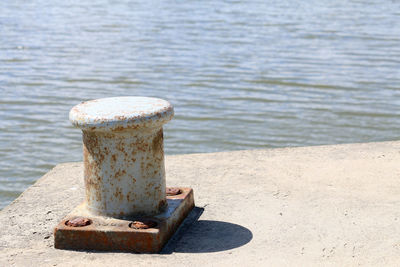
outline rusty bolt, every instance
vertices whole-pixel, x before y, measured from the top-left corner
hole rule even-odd
[[[167,101],[158,98],[138,97],[113,97],[84,102],[72,108],[70,112],[70,121],[77,127],[81,128],[83,133],[83,145],[84,175],[86,191],[86,208],[93,214],[102,216],[119,217],[143,215],[152,216],[162,212],[167,208],[163,140],[163,125],[173,118],[174,112],[172,105]]]
[[[169,196],[173,196],[181,194],[181,190],[178,188],[172,188],[170,187],[166,189],[166,195]]]
[[[153,228],[157,226],[157,223],[154,221],[148,220],[144,220],[142,221],[134,221],[129,224],[129,227],[135,229],[146,229]]]
[[[80,217],[74,218],[76,219],[66,221],[66,223],[64,223],[68,226],[75,227],[81,227],[86,226],[91,224],[91,220],[90,220],[86,218]]]

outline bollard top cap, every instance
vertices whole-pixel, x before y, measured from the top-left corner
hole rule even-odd
[[[73,125],[84,130],[99,131],[122,131],[128,129],[141,129],[158,127],[172,119],[174,113],[173,106],[167,101],[162,99],[147,97],[128,96],[126,97],[117,97],[105,98],[83,102],[73,107],[69,114],[69,118]]]

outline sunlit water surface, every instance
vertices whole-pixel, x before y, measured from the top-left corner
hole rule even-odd
[[[169,100],[175,107],[176,118],[166,126],[165,150],[167,154],[210,152],[232,150],[390,140],[398,139],[400,131],[400,1],[280,1],[90,1],[86,0],[72,1],[27,1],[0,1],[0,208],[8,204],[37,179],[59,162],[82,161],[80,130],[72,128],[68,120],[69,109],[80,101],[105,97],[127,95],[155,96]]]

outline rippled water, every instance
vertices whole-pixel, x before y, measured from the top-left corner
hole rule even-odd
[[[109,96],[132,95],[164,97],[175,105],[176,118],[166,126],[166,153],[171,154],[356,142],[363,142],[398,139],[400,131],[400,1],[394,1],[195,1],[191,0],[183,1],[28,1],[0,1],[0,208],[6,205],[58,162],[81,161],[81,131],[72,128],[68,120],[69,109],[81,101]]]

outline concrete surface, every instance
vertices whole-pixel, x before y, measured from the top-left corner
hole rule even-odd
[[[156,255],[62,251],[53,248],[53,227],[73,208],[83,200],[82,163],[70,163],[60,164],[39,180],[10,205],[0,212],[0,266],[83,266],[87,265],[100,266],[198,266],[202,265],[217,266],[265,266],[270,265],[289,266],[394,266],[400,263],[400,142],[375,143],[246,151],[170,156],[166,157],[167,175],[167,186],[193,186],[197,206],[205,208],[203,214],[177,240],[171,253]]]

